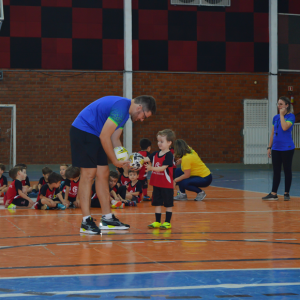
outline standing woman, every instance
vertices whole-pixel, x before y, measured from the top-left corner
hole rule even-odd
[[[174,197],[174,200],[187,200],[187,196],[184,190],[192,191],[197,193],[195,201],[201,201],[206,197],[206,193],[200,188],[207,187],[211,184],[212,180],[212,176],[210,171],[202,161],[196,152],[182,139],[177,139],[174,144],[175,156],[177,160],[179,158],[178,162],[181,162],[181,168],[175,169],[174,190],[177,183],[180,190],[177,196]]]
[[[288,97],[280,97],[277,104],[280,113],[273,117],[273,127],[270,139],[268,150],[268,158],[272,157],[273,173],[273,181],[272,192],[266,196],[261,199],[266,200],[278,200],[277,191],[280,183],[281,175],[281,165],[283,165],[285,176],[285,187],[284,200],[286,201],[290,200],[289,192],[290,190],[292,179],[292,161],[295,147],[294,143],[292,139],[292,130],[295,120],[295,116],[293,113],[293,107]]]

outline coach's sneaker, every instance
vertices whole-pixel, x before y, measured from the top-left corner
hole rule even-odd
[[[155,228],[160,228],[161,224],[160,222],[153,222],[152,224],[148,225],[148,228],[152,229]]]
[[[275,194],[270,193],[266,196],[261,198],[263,199],[261,200],[272,200],[270,201],[274,200],[278,200],[278,198],[277,194],[273,195]]]
[[[108,219],[105,218],[105,216],[102,216],[100,224],[100,229],[103,230],[108,230],[106,229],[115,230],[126,230],[130,228],[130,225],[124,224],[117,219],[114,214],[112,214],[112,218]]]
[[[206,193],[203,191],[201,192],[199,192],[194,200],[197,201],[201,201],[206,197]]]
[[[65,210],[66,208],[66,206],[62,204],[58,203],[57,205],[57,209],[58,208],[62,210]]]
[[[101,233],[101,231],[97,225],[95,224],[94,220],[90,217],[85,221],[86,222],[82,221],[80,231],[80,233],[92,234],[96,235]]]
[[[151,201],[150,197],[148,196],[144,196],[143,199],[143,201]]]
[[[187,200],[187,195],[184,193],[180,193],[182,192],[178,191],[177,196],[174,197],[174,200],[179,200],[183,201]]]
[[[6,208],[11,209],[16,209],[16,205],[15,205],[12,203]]]
[[[172,228],[171,223],[165,222],[160,226],[160,229],[171,229]]]
[[[285,194],[284,195],[284,201],[289,201],[290,199],[289,193]]]

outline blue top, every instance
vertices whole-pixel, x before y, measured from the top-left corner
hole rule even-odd
[[[73,126],[81,130],[95,135],[99,137],[105,122],[109,119],[116,124],[117,128],[123,128],[129,117],[129,109],[131,104],[131,100],[129,99],[117,96],[107,96],[99,99],[93,102],[82,110],[74,121],[72,125]]]
[[[274,133],[273,141],[272,150],[284,151],[296,149],[292,138],[292,131],[295,120],[295,115],[291,113],[290,114],[286,114],[284,117],[286,122],[288,122],[292,124],[292,125],[288,130],[284,131],[282,128],[280,118],[280,114],[276,115],[273,119]]]

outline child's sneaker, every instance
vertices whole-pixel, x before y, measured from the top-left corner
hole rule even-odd
[[[152,229],[153,228],[160,228],[161,224],[160,222],[153,222],[152,224],[148,225],[148,228]]]
[[[125,206],[125,204],[123,203],[118,207],[116,208],[121,209],[123,209]]]
[[[16,205],[15,205],[12,203],[6,208],[11,209],[16,209]]]
[[[284,194],[284,201],[289,201],[290,200],[290,196],[287,192],[287,194]]]
[[[90,217],[85,221],[86,222],[82,221],[80,231],[81,233],[92,234],[97,235],[95,234],[100,234],[101,231],[99,227],[95,224],[94,220]]]
[[[76,208],[73,202],[70,202],[68,209],[69,208]]]
[[[184,193],[180,193],[182,192],[178,191],[177,196],[174,197],[174,200],[179,200],[183,201],[187,200],[187,195]]]
[[[120,202],[122,201],[112,200],[112,206],[111,207],[113,208],[117,208],[122,205],[122,202]]]
[[[57,208],[62,209],[60,210],[65,210],[66,208],[66,206],[62,204],[58,203],[60,204],[57,204]]]
[[[171,229],[172,228],[171,223],[165,222],[160,226],[160,229]]]
[[[41,206],[41,210],[49,210],[49,207],[45,204]]]
[[[150,197],[148,196],[144,196],[143,199],[143,201],[151,201]]]

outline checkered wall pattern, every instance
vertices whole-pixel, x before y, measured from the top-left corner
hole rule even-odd
[[[169,0],[133,0],[133,70],[142,70],[173,71],[242,72],[267,72],[269,51],[268,36],[268,0],[232,0],[232,7],[176,6],[171,5]],[[60,69],[115,70],[123,70],[123,0],[4,0],[5,21],[0,32],[0,68]],[[289,6],[285,2],[280,0],[280,10],[289,10]],[[295,0],[289,0],[291,4]]]

